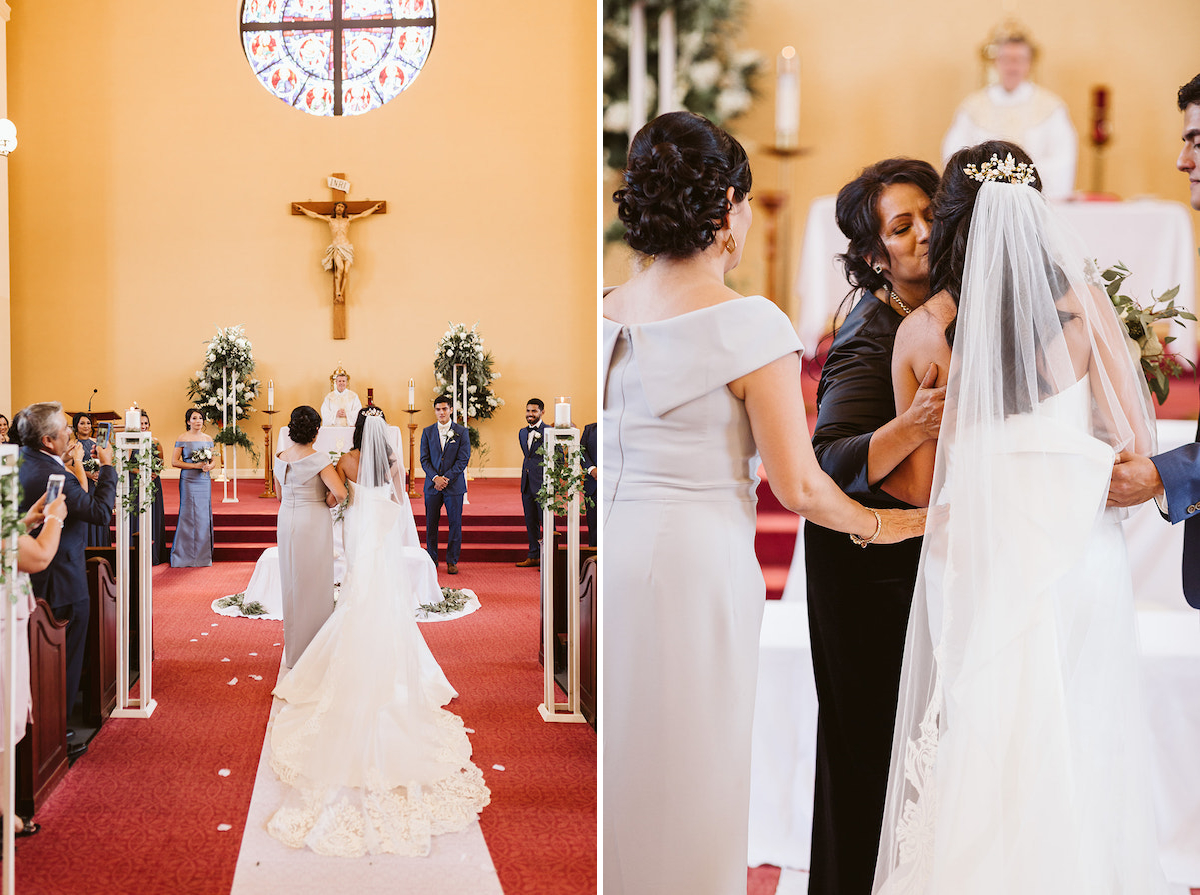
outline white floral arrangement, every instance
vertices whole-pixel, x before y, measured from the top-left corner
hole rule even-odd
[[[481,447],[478,429],[469,422],[491,418],[499,407],[504,406],[504,401],[495,394],[492,383],[502,375],[493,369],[494,361],[491,352],[485,350],[482,336],[478,332],[478,322],[469,329],[462,323],[449,323],[450,327],[439,341],[434,362],[434,375],[437,394],[451,394],[455,381],[454,367],[465,364],[468,426],[473,449]],[[461,396],[463,370],[459,370],[459,395],[450,395],[457,401]]]
[[[207,448],[202,448],[191,452],[188,462],[203,464],[212,461],[213,457],[213,453],[211,449]]]
[[[188,396],[203,413],[205,421],[221,425],[224,411],[229,424],[214,437],[215,443],[242,446],[258,464],[257,450],[247,434],[237,426],[237,421],[248,418],[253,410],[252,404],[259,397],[260,381],[254,376],[255,364],[252,353],[252,345],[239,324],[222,329],[218,328],[216,337],[208,341],[202,370],[197,370],[188,383]]]
[[[653,24],[663,7],[674,9],[676,22],[676,82],[674,94],[685,109],[701,114],[720,126],[749,110],[754,98],[753,80],[763,67],[764,57],[756,50],[736,48],[733,40],[746,9],[745,0],[645,0],[647,19],[647,109],[643,112],[651,118],[657,105],[658,33]],[[605,164],[617,170],[623,169],[629,142],[629,29],[631,0],[606,0],[603,30],[603,84]]]

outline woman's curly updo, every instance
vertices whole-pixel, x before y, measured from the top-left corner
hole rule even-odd
[[[321,416],[316,409],[308,405],[302,405],[295,408],[291,413],[289,421],[289,437],[294,444],[308,445],[313,442],[321,426]]]
[[[837,256],[843,265],[846,277],[853,289],[872,292],[889,286],[884,274],[874,271],[874,263],[889,256],[881,235],[883,222],[879,218],[879,200],[887,187],[899,183],[913,184],[932,198],[938,188],[939,175],[928,162],[906,158],[890,158],[865,168],[858,177],[844,186],[838,193],[836,203],[836,218],[839,228],[849,241],[847,252]]]
[[[618,204],[618,215],[626,228],[625,239],[634,250],[645,254],[681,258],[702,251],[712,244],[731,207],[726,194],[729,187],[734,187],[734,202],[743,201],[751,188],[752,178],[746,153],[737,140],[702,116],[682,111],[663,114],[644,126],[632,141],[623,178],[625,185],[614,192],[612,200]]]

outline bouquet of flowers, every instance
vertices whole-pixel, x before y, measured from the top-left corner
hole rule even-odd
[[[99,460],[93,457],[88,457],[82,460],[82,467],[85,473],[94,473],[98,471],[101,465]]]
[[[455,382],[455,366],[466,366],[458,371],[458,383],[461,394],[463,375],[466,379],[468,427],[473,448],[480,448],[482,444],[477,428],[469,424],[471,419],[479,420],[491,418],[504,401],[495,394],[491,383],[502,375],[493,371],[493,355],[483,347],[483,337],[477,333],[478,322],[468,330],[463,323],[452,324],[439,342],[434,362],[435,381],[438,394],[451,393]]]
[[[253,409],[252,403],[259,395],[260,381],[253,376],[255,365],[252,354],[252,346],[240,324],[218,330],[216,337],[208,341],[202,370],[197,370],[188,383],[188,396],[203,413],[206,422],[222,424],[224,415],[229,424],[214,436],[215,443],[240,446],[247,451],[257,465],[258,459],[257,450],[247,434],[237,426],[237,421],[248,418]]]
[[[213,451],[209,448],[202,448],[192,452],[189,458],[189,462],[202,464],[211,462],[213,458]]]
[[[1176,307],[1174,299],[1179,290],[1179,285],[1169,289],[1160,296],[1151,295],[1151,303],[1145,308],[1130,296],[1121,294],[1121,288],[1131,273],[1123,263],[1119,262],[1100,273],[1104,287],[1131,341],[1130,354],[1140,363],[1149,387],[1161,406],[1169,394],[1169,378],[1181,376],[1183,369],[1177,358],[1166,350],[1166,345],[1175,340],[1174,336],[1159,337],[1155,324],[1172,320],[1197,320],[1196,316],[1189,311]]]

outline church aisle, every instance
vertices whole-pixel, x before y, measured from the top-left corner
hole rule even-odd
[[[207,569],[155,569],[155,714],[150,720],[108,720],[37,816],[43,832],[17,842],[17,891],[45,894],[161,892],[173,895],[224,895],[231,891],[272,700],[270,694],[282,657],[282,622],[226,618],[210,611],[213,597],[243,589],[253,570],[253,563],[220,563]],[[596,735],[587,725],[548,725],[537,714],[542,679],[537,658],[538,617],[537,573],[500,563],[463,565],[462,575],[440,581],[479,592],[484,609],[460,620],[420,626],[433,652],[461,696],[448,706],[470,727],[475,761],[483,770],[493,797],[479,824],[503,891],[509,895],[582,895],[596,891]],[[373,867],[374,858],[342,861],[348,872]]]

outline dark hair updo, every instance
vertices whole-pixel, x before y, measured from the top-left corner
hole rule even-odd
[[[746,153],[737,140],[699,114],[681,111],[662,114],[643,127],[632,141],[623,178],[625,185],[613,192],[613,201],[618,204],[618,215],[626,228],[625,240],[635,250],[644,254],[683,258],[708,248],[724,224],[731,205],[726,195],[729,187],[734,188],[734,201],[743,201],[751,189],[752,177]]]
[[[849,241],[847,252],[837,256],[844,268],[846,277],[853,290],[873,291],[890,286],[884,274],[874,271],[874,263],[889,256],[881,234],[883,222],[879,219],[879,200],[886,188],[894,184],[907,183],[914,185],[932,199],[938,187],[939,177],[937,172],[928,162],[906,158],[890,158],[869,166],[838,192],[836,203],[836,218],[839,228]]]
[[[1016,162],[1033,165],[1031,158],[1019,145],[1005,141],[989,141],[957,151],[949,160],[933,202],[934,220],[931,230],[929,251],[931,295],[946,291],[957,306],[961,291],[970,226],[977,196],[982,183],[966,173],[964,169],[972,164],[980,168],[995,155],[1003,162],[1010,153]],[[953,346],[954,320],[946,330],[947,343]],[[1043,185],[1037,170],[1031,186],[1040,191]]]
[[[377,406],[373,406],[360,408],[356,418],[352,440],[352,450],[361,450],[363,434],[366,420],[368,416],[375,415],[379,416],[386,424],[386,417],[382,409]]]
[[[289,437],[294,444],[310,445],[315,439],[321,426],[321,416],[316,409],[308,405],[302,405],[295,408],[291,413],[289,421]]]
[[[190,419],[193,414],[197,414],[201,416],[202,422],[204,418],[204,412],[197,407],[191,407],[185,411],[185,429],[190,428]]]
[[[91,414],[86,412],[77,412],[72,419],[72,428],[78,439],[78,428],[80,423],[83,419],[87,419],[92,428],[92,438],[94,438],[96,426]]]

